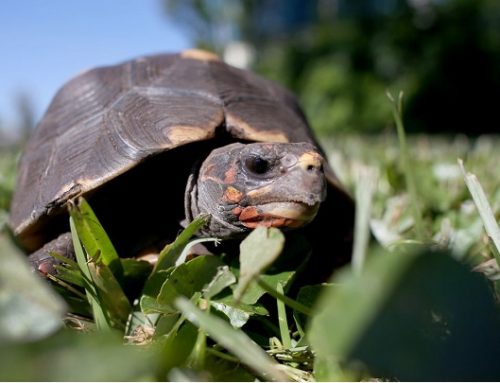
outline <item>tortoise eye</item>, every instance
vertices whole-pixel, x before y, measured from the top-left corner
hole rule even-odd
[[[267,172],[270,168],[270,162],[265,159],[259,156],[250,156],[252,157],[248,157],[245,161],[245,167],[253,173],[261,175]]]

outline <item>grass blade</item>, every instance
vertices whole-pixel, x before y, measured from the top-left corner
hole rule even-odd
[[[63,279],[57,277],[51,274],[47,274],[46,277],[47,278],[55,283],[59,285],[63,288],[74,294],[74,295],[80,297],[78,298],[86,299],[86,295],[83,294],[78,290],[68,283]]]
[[[176,298],[180,295],[190,298],[196,293],[202,291],[213,279],[217,274],[219,268],[223,266],[222,262],[217,256],[208,255],[197,257],[186,263],[182,264],[173,270],[169,278],[164,282],[156,299],[157,303],[164,307],[164,313],[175,312],[173,305]]]
[[[290,285],[291,281],[292,282],[296,272],[294,271],[284,271],[274,274],[261,274],[258,279],[249,285],[245,292],[245,293],[237,303],[239,304],[242,303],[249,305],[253,305],[258,302],[263,295],[267,293],[276,298],[276,296],[272,294],[276,290],[270,286],[276,286],[279,281],[285,289]],[[237,273],[237,269],[233,269],[233,272]],[[272,290],[273,292],[269,292],[268,290]]]
[[[311,310],[307,307],[300,303],[296,301],[277,291],[270,286],[261,278],[258,279],[258,284],[264,291],[268,293],[276,299],[278,299],[291,308],[305,315],[311,315]]]
[[[69,204],[69,211],[72,218],[79,237],[84,247],[88,254],[93,255],[99,253],[103,263],[111,269],[116,277],[119,279],[123,276],[123,270],[120,259],[113,245],[92,209],[85,199],[80,197],[75,204]]]
[[[500,252],[500,229],[496,221],[495,216],[489,204],[488,200],[482,187],[477,178],[474,174],[467,172],[460,158],[458,162],[463,174],[466,185],[472,197],[481,217],[485,229],[489,237],[493,243],[496,249],[495,255],[497,257]],[[500,260],[497,258],[497,262]]]
[[[273,228],[267,228],[262,226],[258,226],[240,243],[240,275],[237,288],[234,293],[236,300],[239,301],[252,281],[258,277],[266,268],[272,264],[281,253],[283,249],[285,240],[284,236],[279,229]]]
[[[166,335],[157,340],[160,348],[161,358],[163,362],[161,366],[163,375],[165,375],[171,370],[185,365],[196,344],[199,330],[194,325],[189,322],[185,322],[185,320],[182,316],[177,322],[173,329]]]
[[[207,332],[210,337],[233,354],[239,358],[241,362],[249,367],[265,380],[286,381],[287,377],[280,369],[278,364],[272,359],[255,343],[243,332],[232,328],[230,324],[221,319],[202,311],[186,298],[178,297],[175,302],[175,306],[185,315],[188,320],[202,329]]]
[[[124,273],[121,261],[113,245],[104,229],[90,206],[83,198],[79,198],[76,204],[71,204],[69,208],[71,218],[79,240],[85,251],[84,255],[100,255],[95,259],[87,260],[84,265],[89,286],[85,286],[86,289],[90,288],[95,299],[105,317],[107,325],[122,329],[124,328],[132,308],[119,283],[117,278],[122,279]],[[78,262],[81,269],[82,263]]]
[[[111,271],[104,263],[99,260],[96,262],[92,261],[88,263],[88,265],[92,278],[95,287],[98,295],[98,299],[101,307],[107,314],[108,322],[113,324],[113,327],[124,329],[128,319],[129,315],[132,311],[132,307],[128,299],[124,293],[120,285]]]
[[[75,270],[79,272],[78,264],[73,260],[69,258],[59,254],[56,252],[49,252],[49,255],[62,263],[67,264],[68,266],[71,270]]]
[[[92,281],[91,273],[87,262],[87,258],[83,247],[78,236],[73,217],[70,215],[70,225],[74,249],[78,265],[84,277],[85,289],[87,297],[92,309],[94,320],[98,329],[103,330],[110,330],[111,326],[98,300],[97,290]]]
[[[277,303],[278,319],[282,344],[285,349],[289,349],[292,347],[289,328],[287,319],[287,315],[285,305],[281,300],[277,299]],[[279,294],[284,294],[282,285],[279,282],[276,289]]]
[[[203,215],[200,215],[189,224],[181,233],[175,240],[174,242],[166,246],[161,252],[158,258],[158,260],[152,274],[156,273],[161,270],[165,270],[170,267],[175,266],[176,261],[181,255],[184,248],[188,243],[192,236],[194,236],[199,229],[200,229],[206,224],[208,217]]]
[[[392,104],[393,113],[393,117],[396,124],[399,141],[401,157],[403,165],[406,184],[411,201],[410,200],[417,239],[424,241],[426,238],[420,206],[419,200],[411,158],[407,144],[405,131],[402,116],[402,110],[403,92],[400,92],[396,101],[388,91],[387,95]]]
[[[197,245],[197,244],[209,242],[214,242],[215,246],[219,245],[220,243],[220,238],[211,237],[209,238],[200,238],[192,240],[184,247],[180,255],[177,259],[175,263],[176,266],[181,265],[179,264],[185,263],[188,257],[192,252],[191,250],[193,246]]]
[[[355,230],[352,263],[353,270],[357,274],[361,273],[368,247],[370,235],[370,223],[372,200],[377,185],[378,175],[376,168],[363,166],[359,168],[358,177],[358,181],[356,187],[356,203]]]

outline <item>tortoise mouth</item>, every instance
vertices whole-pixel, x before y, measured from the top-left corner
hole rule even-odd
[[[243,209],[239,216],[240,221],[246,228],[254,228],[258,226],[298,228],[305,225],[313,220],[319,210],[320,202],[313,205],[300,202],[271,202],[247,207]]]

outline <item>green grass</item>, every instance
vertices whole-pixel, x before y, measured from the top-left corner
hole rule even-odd
[[[412,158],[412,166],[416,180],[416,192],[422,216],[425,238],[452,250],[457,257],[470,259],[474,263],[491,258],[492,253],[488,246],[487,236],[482,227],[482,222],[465,182],[457,159],[463,159],[466,169],[476,176],[483,188],[497,220],[500,216],[500,176],[495,168],[500,156],[498,149],[500,138],[496,136],[484,136],[474,139],[459,135],[454,137],[421,135],[409,137],[408,144]],[[411,207],[412,199],[406,189],[404,169],[399,159],[398,137],[389,134],[365,137],[347,136],[323,139],[322,143],[330,154],[329,159],[343,181],[351,191],[355,192],[358,174],[365,167],[369,167],[378,173],[377,187],[371,205],[371,228],[377,242],[387,247],[392,248],[409,241],[421,242],[415,228],[413,214]]]
[[[0,275],[26,276],[22,285],[0,284],[0,325],[0,377],[4,380],[167,380],[355,380],[373,378],[408,380],[499,380],[500,371],[494,359],[500,351],[500,324],[497,295],[499,275],[496,244],[500,207],[499,137],[468,137],[416,136],[406,137],[402,158],[400,138],[393,134],[371,136],[343,136],[320,138],[334,169],[362,208],[358,213],[355,262],[336,273],[330,285],[304,286],[295,297],[287,292],[296,269],[291,265],[274,266],[276,257],[286,257],[279,231],[257,230],[244,240],[239,257],[200,257],[174,266],[197,228],[196,222],[162,252],[161,262],[153,269],[138,261],[117,261],[113,246],[88,205],[78,204],[72,210],[74,241],[83,243],[78,252],[78,263],[66,266],[59,277],[72,287],[55,283],[57,295],[50,289],[41,297],[43,287],[30,285],[33,276],[21,265],[0,268]],[[6,215],[14,178],[15,151],[0,153],[0,214]],[[461,158],[467,171],[474,174],[484,191],[483,213],[479,214],[457,159]],[[19,253],[3,231],[0,235],[0,264],[4,266]],[[144,288],[134,301],[122,289],[131,276],[144,280]],[[13,323],[27,323],[21,330],[13,332]],[[481,216],[487,216],[488,232],[484,228]],[[74,314],[68,315],[61,305],[69,307]],[[33,302],[33,310],[25,310],[27,302]]]

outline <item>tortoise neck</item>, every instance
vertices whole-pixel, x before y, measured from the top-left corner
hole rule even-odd
[[[198,191],[197,182],[198,174],[200,163],[196,163],[193,167],[187,181],[184,197],[185,223],[186,225],[193,221],[194,218],[200,214],[198,206]]]

